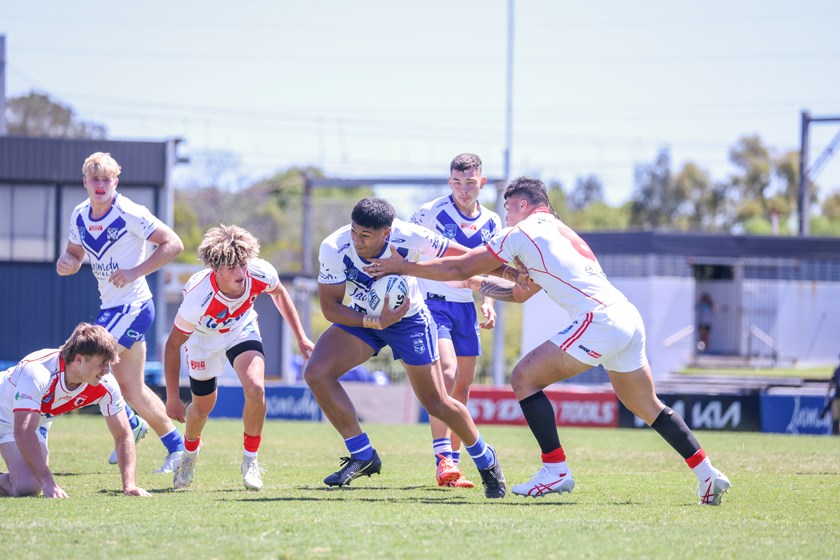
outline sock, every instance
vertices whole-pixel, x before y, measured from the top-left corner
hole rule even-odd
[[[687,465],[691,468],[697,477],[699,482],[703,482],[707,480],[712,476],[713,472],[711,463],[703,449],[702,448],[696,453],[687,459],[686,460]]]
[[[199,435],[195,440],[191,440],[187,438],[184,438],[184,450],[193,453],[199,449],[200,445],[200,440],[201,436]]]
[[[161,441],[166,448],[168,453],[172,453],[184,450],[184,440],[181,434],[174,427],[174,429],[165,435],[160,437]]]
[[[453,450],[452,453],[452,459],[455,466],[458,466],[460,458],[461,453],[460,450]]]
[[[543,391],[539,391],[519,402],[524,416],[543,453],[550,453],[561,446],[557,432],[554,408]]]
[[[441,460],[441,455],[446,458],[452,459],[451,438],[440,438],[433,440],[433,447],[435,456],[436,464],[437,466]]]
[[[372,458],[374,450],[372,447],[367,434],[363,432],[362,434],[346,439],[345,440],[345,444],[352,458],[364,461],[366,461]]]
[[[568,468],[566,462],[566,457],[562,446],[549,453],[542,453],[542,459],[543,465],[551,472],[558,473],[558,474],[567,472]]]
[[[253,436],[243,433],[244,437],[244,448],[247,456],[256,456],[261,442],[261,435]],[[247,455],[249,453],[254,455]]]
[[[129,421],[130,426],[133,430],[137,428],[140,424],[140,418],[126,402],[124,409]]]
[[[686,460],[694,456],[702,449],[699,444],[681,416],[669,407],[665,407],[660,413],[651,425],[660,435],[670,445]]]
[[[475,463],[477,468],[481,470],[489,468],[495,464],[496,460],[495,456],[490,448],[485,443],[482,437],[479,435],[478,439],[474,445],[464,447]]]

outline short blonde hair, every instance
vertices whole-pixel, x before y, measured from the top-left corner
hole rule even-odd
[[[260,244],[250,232],[238,226],[220,224],[220,226],[212,228],[206,232],[198,249],[198,258],[205,266],[218,271],[223,268],[237,266],[246,263],[259,255]]]
[[[121,167],[113,157],[109,153],[97,152],[90,155],[85,161],[82,168],[83,174],[87,176],[107,175],[108,176],[118,177],[121,171]]]
[[[71,335],[60,349],[60,354],[65,363],[72,362],[78,354],[87,357],[96,356],[102,357],[112,364],[119,362],[117,341],[104,327],[83,322],[78,324]]]

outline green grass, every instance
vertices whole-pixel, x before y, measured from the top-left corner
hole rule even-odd
[[[480,488],[469,490],[439,489],[435,484],[427,426],[365,426],[383,459],[383,475],[356,480],[349,488],[327,489],[321,479],[338,467],[338,456],[345,454],[341,440],[328,424],[268,422],[259,458],[268,469],[263,492],[244,491],[239,474],[243,430],[239,421],[210,421],[204,432],[204,445],[192,489],[176,493],[171,490],[171,475],[149,474],[163,459],[162,447],[151,434],[140,442],[139,483],[155,495],[149,500],[121,496],[118,470],[106,464],[112,441],[102,419],[95,416],[75,415],[57,420],[50,436],[51,461],[60,485],[72,496],[70,500],[0,499],[0,550],[3,558],[164,558],[168,560],[218,558],[756,558],[835,558],[840,550],[840,527],[837,516],[840,493],[840,438],[703,432],[697,435],[717,466],[726,472],[734,484],[720,508],[697,506],[696,480],[681,460],[652,430],[560,429],[577,484],[574,493],[534,500],[511,495],[499,501],[486,501]],[[498,448],[509,485],[524,481],[539,465],[538,449],[527,427],[484,427],[481,432]],[[464,464],[466,473],[477,480],[473,465]]]

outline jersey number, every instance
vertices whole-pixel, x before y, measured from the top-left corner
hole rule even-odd
[[[584,257],[595,262],[597,260],[593,252],[586,242],[581,239],[574,231],[569,228],[564,226],[558,227],[559,231],[570,243],[577,252]]]

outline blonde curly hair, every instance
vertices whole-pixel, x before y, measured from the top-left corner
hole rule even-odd
[[[214,270],[219,270],[223,268],[238,266],[258,257],[260,246],[258,240],[249,232],[240,226],[219,224],[220,226],[212,228],[206,232],[198,249],[198,258],[205,266]]]

